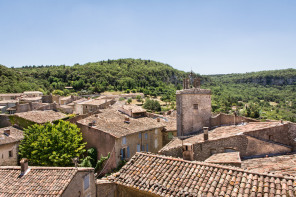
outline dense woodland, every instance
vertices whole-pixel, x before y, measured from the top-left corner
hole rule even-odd
[[[161,96],[161,100],[170,103],[174,103],[175,99],[175,91],[182,88],[182,79],[190,74],[175,69],[169,65],[149,60],[133,59],[118,59],[89,63],[82,65],[76,64],[72,66],[58,65],[60,66],[27,66],[20,68],[9,68],[0,65],[0,93],[21,92],[28,90],[38,90],[44,92],[44,94],[54,93],[64,95],[71,94],[71,90],[65,89],[68,85],[73,87],[72,93],[79,94],[86,94],[99,93],[107,91],[142,92],[146,95],[152,97]],[[286,69],[284,70],[266,71],[241,74],[213,75],[201,76],[202,80],[202,88],[210,88],[212,91],[212,104],[213,112],[237,113],[254,118],[267,119],[282,119],[296,122],[296,69]],[[192,78],[200,75],[193,74]],[[162,108],[164,111],[168,108]]]

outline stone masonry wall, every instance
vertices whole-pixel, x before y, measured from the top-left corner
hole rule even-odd
[[[246,154],[246,153],[248,142],[246,136],[242,135],[238,135],[236,136],[230,137],[222,139],[217,140],[207,141],[197,144],[194,144],[193,148],[194,152],[194,160],[203,161],[205,160],[213,154],[220,153],[224,153],[226,148],[229,149],[240,152],[241,156],[247,155]]]
[[[14,166],[18,164],[18,144],[20,143],[12,143],[8,144],[0,145],[0,166]],[[9,151],[12,151],[12,157],[9,157]]]
[[[4,114],[0,114],[0,128],[11,126],[11,122],[9,120],[9,116],[12,116],[10,115]]]
[[[75,196],[92,197],[96,197],[96,186],[95,181],[94,174],[93,170],[86,170],[84,171],[78,171],[72,180],[69,184],[64,192],[63,191],[62,197],[71,197]],[[84,177],[86,176],[89,175],[89,189],[88,187],[85,191],[84,186]]]
[[[198,94],[198,91],[191,89],[192,93],[178,93],[176,94],[177,114],[177,118],[178,136],[187,135],[202,130],[203,127],[209,127],[210,125],[211,111],[211,95],[209,94]],[[197,93],[194,92],[196,91]]]
[[[247,132],[246,135],[247,135],[261,139],[272,141],[291,146],[292,144],[291,140],[289,136],[288,129],[289,131],[289,125],[287,124],[283,124],[275,127],[263,129],[258,130],[254,131]]]
[[[115,137],[107,133],[101,131],[92,127],[91,127],[77,123],[77,125],[81,130],[84,142],[87,142],[86,147],[86,149],[92,148],[96,148],[98,153],[98,159],[102,156],[100,155],[107,156],[109,152],[110,154],[114,148],[115,144]],[[108,167],[106,167],[103,173],[108,172],[112,169],[116,168],[117,166],[115,155],[113,152],[108,162]]]
[[[211,126],[209,127],[217,127],[221,126],[230,125],[239,124],[243,122],[259,122],[259,120],[254,119],[241,116],[235,116],[231,114],[227,114],[221,113],[215,116],[211,117]]]

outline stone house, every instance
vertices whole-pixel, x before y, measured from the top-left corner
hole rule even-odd
[[[43,95],[43,93],[39,91],[25,91],[23,94],[24,96],[29,97],[42,97]]]
[[[183,145],[188,144],[192,146],[192,150],[193,160],[203,161],[210,157],[211,155],[219,153],[233,152],[235,151],[240,152],[240,156],[245,159],[249,158],[269,155],[280,154],[291,152],[296,149],[294,138],[292,135],[295,131],[294,124],[287,122],[251,122],[243,125],[224,126],[213,129],[197,135],[182,140],[178,138],[176,138],[160,150],[159,153],[169,156],[179,157],[183,157],[184,148]]]
[[[123,105],[119,107],[118,108],[119,111],[126,114],[131,117],[134,118],[146,117],[147,115],[147,111],[141,107],[136,105],[125,105],[127,104]]]
[[[156,120],[147,117],[134,119],[114,109],[105,109],[101,113],[90,116],[77,122],[78,127],[81,129],[84,141],[87,142],[86,148],[96,147],[98,153],[98,157],[102,155],[105,156],[109,153],[112,153],[105,171],[107,172],[111,169],[115,169],[121,160],[128,160],[137,152],[144,151],[158,153],[156,152],[162,148],[162,135],[161,131],[163,130],[164,126]]]
[[[17,165],[18,163],[18,144],[19,146],[21,140],[24,138],[23,133],[23,131],[11,126],[9,127],[1,128],[0,131],[0,166],[4,166]]]
[[[210,90],[195,88],[187,89],[180,90],[176,92],[177,117],[177,128],[178,136],[183,136],[188,135],[199,132],[205,127],[210,127],[211,111],[211,92]]]
[[[22,96],[24,94],[22,93],[8,93],[6,94],[0,94],[0,101],[15,100]]]
[[[0,113],[6,113],[6,112],[10,114],[12,114],[16,111],[15,110],[13,111],[11,111],[11,109],[15,109],[16,105],[19,102],[16,100],[4,100],[0,101]]]
[[[54,122],[58,120],[68,119],[68,116],[62,113],[53,111],[54,110],[46,110],[44,111],[31,111],[19,113],[15,113],[14,115],[9,117],[13,125],[17,125],[20,128],[24,129],[33,124],[43,124],[47,122]]]
[[[75,103],[75,113],[80,115],[94,112],[100,109],[105,109],[109,107],[111,105],[115,103],[115,101],[111,99],[89,99],[83,102],[79,102]]]
[[[4,166],[0,167],[0,196],[31,196],[35,197],[40,196],[52,196],[71,197],[75,196],[88,197],[96,197],[96,188],[93,168],[59,167],[34,167],[28,166],[28,162],[26,159],[22,159],[21,166]]]
[[[137,153],[133,157],[119,172],[115,173],[103,180],[97,180],[96,184],[97,188],[97,196],[107,197],[115,196],[119,197],[174,196],[295,196],[296,190],[296,181],[295,177],[289,176],[282,176],[249,171],[235,167],[195,161],[189,161],[178,158],[174,158],[161,155],[142,153]]]

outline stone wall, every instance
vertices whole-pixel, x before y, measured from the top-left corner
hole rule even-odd
[[[9,119],[9,115],[10,117],[11,115],[4,114],[0,114],[0,128],[7,127],[12,125]]]
[[[270,142],[266,141],[259,140],[259,139],[248,136],[247,135],[248,143],[248,144],[245,156],[249,157],[252,156],[257,156],[261,155],[261,156],[277,154],[281,154],[291,152],[292,150],[291,148]]]
[[[102,155],[107,157],[108,153],[112,153],[111,156],[108,161],[108,167],[106,167],[103,173],[106,173],[111,171],[109,170],[116,168],[117,166],[115,155],[112,151],[115,152],[113,151],[115,144],[115,137],[107,133],[101,131],[95,128],[84,125],[77,123],[77,125],[81,130],[84,142],[87,142],[86,147],[86,149],[92,148],[96,148],[98,153],[98,160],[101,156]]]
[[[241,116],[235,116],[231,114],[227,114],[221,113],[215,116],[212,116],[210,122],[211,123],[210,126],[211,128],[216,127],[230,125],[239,124],[243,122],[259,122],[259,120],[254,119]]]
[[[65,197],[82,196],[87,197],[87,196],[92,197],[96,197],[96,185],[95,180],[94,173],[93,169],[88,169],[86,170],[82,170],[84,171],[78,170],[78,171],[63,193],[62,196]],[[85,191],[84,186],[84,177],[86,176],[89,175],[89,181],[90,179],[89,185],[89,189],[88,187]]]
[[[289,124],[289,128],[288,132],[289,138],[291,143],[289,144],[293,147],[293,151],[296,151],[296,140],[295,142],[296,136],[296,125],[295,123],[291,123]]]
[[[18,163],[18,144],[20,143],[12,143],[8,144],[0,145],[0,166],[16,166]],[[9,156],[9,151],[12,151],[12,157]]]
[[[116,184],[111,182],[107,180],[102,180],[98,179],[100,180],[96,180],[96,191],[97,197],[115,197],[115,193],[117,188],[117,185]]]
[[[126,140],[126,144],[122,144],[122,139],[123,137],[116,139],[115,151],[116,157],[116,161],[117,163],[121,160],[120,155],[120,149],[126,148],[125,149],[125,155],[127,156],[127,147],[129,147],[130,155],[130,157],[125,157],[125,160],[129,160],[137,151],[137,145],[140,145],[140,151],[142,151],[147,152],[147,144],[148,146],[148,152],[154,153],[156,153],[163,147],[162,142],[162,135],[161,128],[157,128],[159,129],[154,129],[146,131],[140,132],[139,132],[125,136]],[[145,138],[145,134],[147,134],[147,139]]]
[[[226,149],[233,149],[231,150],[240,152],[241,157],[242,156],[246,155],[246,153],[248,142],[246,136],[242,135],[238,135],[232,137],[224,138],[217,140],[206,141],[198,144],[194,144],[193,146],[194,156],[194,160],[204,161],[212,155],[218,153],[222,153],[226,152]]]
[[[42,103],[53,103],[52,95],[43,95],[42,98]]]
[[[201,131],[203,127],[210,127],[211,109],[211,94],[210,90],[193,89],[189,89],[178,91],[176,95],[177,113],[177,126],[178,136],[182,136],[187,135]]]
[[[289,131],[289,124],[280,124],[276,126],[275,127],[263,129],[247,132],[246,135],[251,136],[256,138],[261,139],[272,141],[287,145],[292,145],[291,138],[290,140],[288,129]],[[264,124],[263,122],[262,124]]]

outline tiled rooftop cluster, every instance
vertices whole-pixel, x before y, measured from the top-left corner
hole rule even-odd
[[[89,125],[89,123],[95,122],[95,125],[92,127],[97,129],[108,133],[116,137],[120,138],[120,137],[139,132],[139,131],[143,131],[150,130],[156,128],[160,128],[164,126],[156,120],[149,118],[145,117],[137,119],[130,118],[126,115],[123,114],[115,109],[108,109],[106,110],[101,110],[102,113],[97,114],[81,120],[77,122],[84,125]]]
[[[252,171],[260,173],[273,173],[277,175],[291,175],[296,176],[296,157],[295,153],[290,155],[284,155],[271,157],[252,159],[242,161],[242,168],[245,168]]]
[[[51,110],[47,110],[45,111],[33,111],[18,113],[15,114],[15,116],[20,117],[27,120],[37,123],[41,124],[43,123],[50,122],[65,118],[68,117],[64,114],[59,112],[56,112]]]
[[[126,110],[132,111],[134,113],[138,113],[145,112],[147,111],[140,106],[134,105],[122,105],[122,108]]]
[[[92,100],[87,100],[79,104],[86,105],[94,105],[95,106],[103,104],[107,102],[111,101],[111,99],[90,99]]]
[[[225,126],[219,127],[209,131],[208,136],[209,136],[208,141],[220,139],[242,134],[252,131],[258,130],[262,129],[275,127],[282,124],[279,122],[251,122],[243,125],[229,126]],[[203,134],[199,134],[184,140],[184,143],[189,143],[193,144],[197,143],[204,142],[204,138]],[[163,148],[163,150],[165,150],[176,147],[181,146],[182,142],[180,139],[176,138],[175,139],[171,141],[168,145]]]
[[[23,139],[24,138],[23,131],[11,126],[9,127],[1,128],[0,131],[0,145],[1,145],[17,142]],[[10,131],[10,134],[8,135],[4,134],[5,132],[3,131],[8,130]]]
[[[296,196],[296,180],[292,177],[287,177],[275,176],[250,172],[238,168],[193,161],[185,161],[181,159],[150,154],[142,153],[138,153],[117,173],[112,175],[108,178],[111,182],[162,196],[247,196]]]
[[[23,176],[20,176],[20,171],[21,173],[20,167],[0,167],[0,181],[1,179],[0,188],[0,196],[60,196],[66,188],[78,170],[77,168],[68,168],[46,167],[30,167],[29,171]]]

